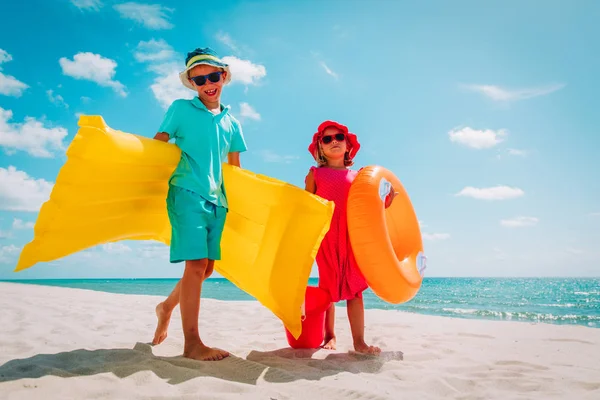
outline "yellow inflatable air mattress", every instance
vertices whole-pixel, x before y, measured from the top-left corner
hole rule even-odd
[[[96,245],[124,240],[155,240],[169,245],[171,232],[166,206],[169,177],[179,161],[180,151],[176,145],[108,128],[101,116],[81,116],[79,122],[80,129],[67,150],[67,161],[60,170],[49,200],[43,204],[35,224],[33,240],[24,247],[15,271],[28,268],[39,262],[51,261]],[[215,264],[215,269],[242,290],[254,297],[281,319],[286,328],[297,338],[301,332],[301,308],[312,265],[319,246],[329,227],[334,204],[290,184],[229,165],[224,163],[224,180],[229,203],[229,208],[222,240],[222,259]]]

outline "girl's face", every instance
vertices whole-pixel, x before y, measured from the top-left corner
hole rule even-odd
[[[329,160],[339,159],[343,159],[345,154],[347,150],[347,144],[345,135],[343,131],[338,128],[334,127],[327,127],[320,138],[320,145],[324,155]]]
[[[211,103],[220,102],[221,91],[226,78],[226,72],[219,68],[209,65],[201,64],[196,66],[189,71],[189,76],[194,86],[197,90],[199,96],[203,103]],[[202,85],[198,85],[192,78],[196,77],[200,78],[198,80],[204,81]],[[215,73],[221,73],[219,78]],[[217,79],[219,80],[216,82],[211,81]],[[204,76],[204,79],[199,77]],[[215,74],[211,75],[208,74]]]

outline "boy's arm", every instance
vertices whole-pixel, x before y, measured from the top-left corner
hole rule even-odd
[[[154,137],[154,139],[165,142],[168,142],[169,140],[169,134],[164,132],[158,132]]]
[[[240,159],[240,152],[229,152],[228,155],[228,163],[231,165],[241,168]]]
[[[169,107],[163,118],[163,119],[157,133],[155,134],[154,139],[165,142],[169,142],[169,140],[175,137],[178,130],[178,123],[177,114],[178,105],[180,102],[176,99]]]
[[[240,153],[246,151],[247,149],[246,143],[242,132],[242,128],[238,121],[234,119],[234,126],[235,128],[232,135],[231,145],[228,154],[228,163],[241,168],[240,157]]]

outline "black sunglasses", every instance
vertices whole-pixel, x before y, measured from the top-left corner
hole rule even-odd
[[[198,86],[202,86],[206,84],[207,80],[213,83],[217,83],[221,80],[221,76],[223,71],[219,71],[217,72],[213,72],[207,75],[201,75],[188,78],[193,81]]]
[[[341,133],[338,133],[334,135],[330,135],[324,136],[321,138],[321,140],[323,144],[327,144],[331,143],[334,138],[337,142],[341,142],[345,140],[345,134]]]

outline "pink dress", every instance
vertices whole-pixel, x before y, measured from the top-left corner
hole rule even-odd
[[[358,172],[350,169],[337,170],[326,167],[311,167],[316,186],[316,195],[335,202],[335,208],[329,230],[323,240],[316,257],[319,274],[319,287],[329,292],[333,302],[352,299],[361,296],[362,292],[368,287],[366,281],[358,267],[351,248],[347,224],[347,202],[350,186]]]

